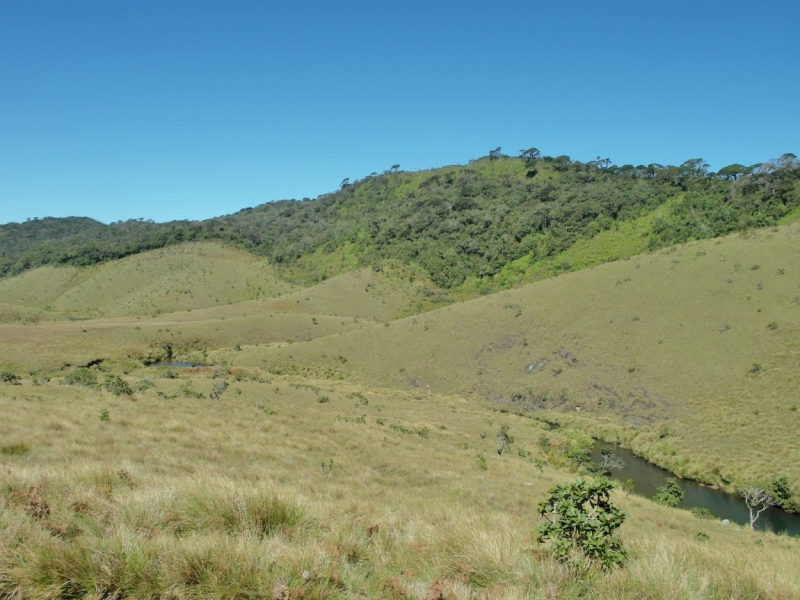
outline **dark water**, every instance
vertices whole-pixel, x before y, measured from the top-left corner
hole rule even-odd
[[[685,492],[685,496],[679,507],[684,508],[698,507],[706,509],[716,517],[744,525],[749,525],[749,510],[743,499],[739,496],[705,486],[694,481],[676,477],[680,486]],[[601,450],[606,448],[625,462],[624,469],[611,471],[613,478],[623,482],[629,479],[633,481],[635,493],[650,498],[656,493],[656,488],[664,485],[666,479],[675,475],[666,470],[656,466],[637,456],[628,450],[602,442],[596,442],[592,449],[592,459],[602,463]],[[777,508],[773,507],[762,512],[755,525],[757,530],[770,530],[776,533],[784,532],[793,536],[800,536],[800,515],[791,514]]]
[[[207,366],[199,363],[193,363],[173,361],[160,361],[151,364],[150,366],[159,367],[167,367],[190,368],[199,368]]]

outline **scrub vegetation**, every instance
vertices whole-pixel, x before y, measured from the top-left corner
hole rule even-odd
[[[798,164],[791,155],[757,167],[732,166],[712,175],[700,160],[673,167],[624,165],[542,157],[532,149],[513,159],[497,151],[468,165],[408,174],[392,167],[316,200],[279,202],[201,223],[119,223],[106,226],[87,219],[44,219],[0,228],[0,450],[0,597],[7,598],[639,598],[800,598],[800,539],[721,522],[707,511],[674,508],[684,491],[668,483],[653,500],[604,479],[620,462],[610,453],[595,465],[589,451],[594,438],[616,443],[675,473],[742,495],[799,511],[800,243]]]

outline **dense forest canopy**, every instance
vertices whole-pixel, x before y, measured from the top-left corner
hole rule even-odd
[[[756,166],[731,165],[714,173],[702,159],[691,159],[678,166],[646,165],[614,165],[608,158],[582,163],[565,156],[547,157],[533,147],[512,158],[497,149],[467,165],[415,172],[400,171],[398,166],[353,182],[345,179],[338,191],[310,200],[287,200],[263,204],[231,215],[200,221],[157,222],[133,220],[106,225],[87,218],[47,218],[0,226],[0,275],[12,275],[42,265],[89,265],[191,240],[219,240],[267,257],[288,276],[314,282],[346,269],[390,259],[420,266],[442,287],[453,288],[469,277],[489,278],[510,262],[526,255],[538,259],[556,255],[577,241],[650,213],[671,200],[669,209],[654,220],[649,235],[650,248],[716,236],[743,229],[771,225],[800,207],[800,163],[792,153]]]

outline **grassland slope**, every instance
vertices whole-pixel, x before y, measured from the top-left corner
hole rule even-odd
[[[0,302],[76,315],[117,317],[199,309],[278,295],[293,290],[294,286],[280,280],[266,261],[249,253],[214,243],[190,243],[156,250],[89,267],[41,267],[11,278],[0,280]]]
[[[136,393],[116,396],[104,390],[24,379],[21,385],[0,384],[0,597],[53,599],[66,597],[185,598],[485,598],[640,598],[663,599],[796,598],[800,593],[798,540],[695,518],[689,512],[658,506],[643,497],[615,492],[611,499],[630,515],[619,533],[631,556],[623,570],[574,569],[553,561],[546,547],[536,543],[531,532],[540,521],[535,508],[551,486],[575,479],[556,459],[570,439],[530,419],[494,412],[461,398],[336,382],[267,377],[257,370],[183,370],[178,378],[163,378],[164,369],[141,368],[123,377]],[[511,452],[496,454],[494,434],[501,422],[509,425],[515,439]],[[229,385],[215,400],[208,396],[223,380]]]
[[[554,278],[387,324],[376,324],[340,335],[286,348],[246,348],[230,358],[237,364],[256,366],[275,372],[310,376],[337,365],[354,379],[399,389],[458,394],[519,410],[544,411],[579,421],[599,435],[624,442],[651,459],[680,474],[722,485],[756,481],[772,475],[786,475],[800,492],[800,449],[796,434],[800,421],[797,393],[800,381],[800,230],[797,224],[680,246]]]

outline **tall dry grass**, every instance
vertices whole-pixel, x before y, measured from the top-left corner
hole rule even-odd
[[[26,444],[26,453],[4,455],[0,464],[0,598],[524,598],[800,598],[800,544],[796,540],[698,520],[686,512],[659,507],[641,498],[619,494],[613,499],[631,514],[620,533],[632,556],[625,568],[607,573],[597,569],[576,573],[552,560],[546,548],[535,543],[536,504],[551,486],[575,476],[548,466],[542,472],[516,453],[495,454],[493,434],[501,419],[510,424],[516,446],[534,449],[542,430],[537,423],[511,415],[502,415],[454,398],[408,394],[341,383],[273,380],[233,382],[220,400],[186,397],[165,398],[187,381],[156,380],[156,388],[127,399],[84,388],[25,384],[0,388],[0,438]],[[431,430],[427,439],[389,429],[391,422]],[[193,373],[192,389],[208,392],[214,382],[204,373]],[[335,417],[366,414],[365,423],[344,422]],[[319,467],[321,458],[333,458],[331,475]],[[473,458],[483,451],[488,469],[478,469]],[[107,406],[111,420],[99,421],[99,410]],[[699,530],[710,536],[705,543],[694,537]]]

